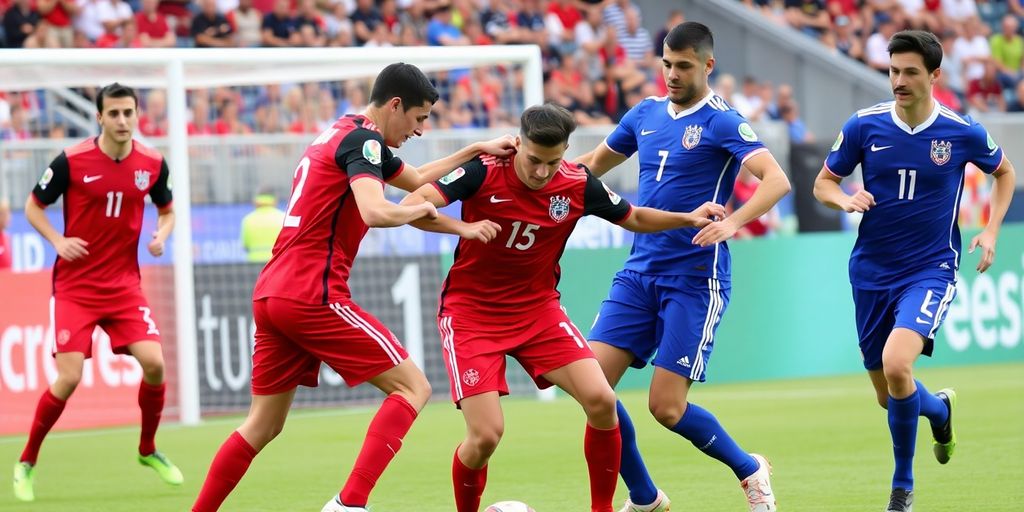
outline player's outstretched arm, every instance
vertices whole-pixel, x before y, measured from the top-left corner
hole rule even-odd
[[[827,168],[823,167],[815,179],[813,193],[817,200],[829,208],[845,211],[849,213],[856,212],[862,213],[868,211],[875,203],[873,195],[862,189],[852,196],[845,193],[840,186],[841,178],[829,172]]]
[[[740,208],[721,221],[715,221],[702,228],[694,238],[692,244],[702,246],[709,246],[727,240],[733,236],[739,228],[762,215],[773,207],[792,189],[788,179],[778,163],[769,151],[764,151],[749,158],[743,164],[756,177],[761,181],[751,198]]]
[[[447,174],[464,162],[468,161],[480,154],[489,154],[497,156],[506,156],[514,152],[514,138],[510,135],[504,135],[494,139],[473,143],[448,156],[415,168],[406,162],[405,168],[399,176],[388,183],[393,186],[411,192],[415,191],[425,184],[433,182]]]
[[[596,148],[589,152],[574,159],[575,162],[582,164],[588,168],[595,176],[600,177],[615,167],[626,161],[628,157],[614,151],[609,148],[606,142],[602,141]]]
[[[158,257],[162,256],[165,250],[165,243],[172,232],[175,222],[175,214],[172,207],[168,206],[169,207],[159,210],[157,221],[157,230],[153,233],[152,238],[147,247],[151,255]]]
[[[438,213],[436,218],[430,219],[423,218],[409,223],[414,227],[425,231],[454,234],[466,239],[477,240],[486,243],[495,238],[502,228],[497,223],[487,220],[469,223]],[[432,184],[426,184],[408,195],[401,201],[401,205],[413,205],[429,203],[437,207],[442,207],[448,204],[447,200]]]
[[[435,218],[437,214],[436,208],[431,203],[423,203],[415,205],[398,205],[387,200],[380,182],[370,178],[365,179],[356,179],[350,182],[350,187],[356,202],[361,217],[368,227],[393,227],[406,224],[421,218]]]
[[[972,254],[977,247],[981,247],[983,251],[981,258],[976,268],[980,272],[985,272],[991,265],[994,260],[996,240],[1006,213],[1011,202],[1016,182],[1015,169],[1008,159],[1004,156],[999,166],[993,174],[995,181],[991,191],[990,218],[988,223],[982,232],[973,238],[968,250]]]
[[[88,242],[80,238],[74,237],[66,238],[53,227],[45,213],[44,208],[40,206],[36,199],[30,194],[26,202],[25,215],[30,224],[47,240],[53,245],[60,257],[68,261],[72,261],[88,255]]]
[[[650,233],[685,227],[696,227],[701,228],[711,223],[715,220],[725,217],[726,211],[723,206],[715,203],[708,202],[693,211],[688,213],[676,212],[671,212],[645,207],[634,207],[630,213],[619,225],[628,230],[639,233]]]

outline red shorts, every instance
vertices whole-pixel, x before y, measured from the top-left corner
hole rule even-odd
[[[486,320],[453,313],[449,316],[439,316],[438,322],[453,401],[457,403],[464,398],[487,392],[498,391],[501,396],[509,393],[506,376],[506,354],[514,357],[532,377],[539,388],[543,389],[553,385],[541,376],[578,360],[594,357],[589,345],[579,330],[561,309],[544,309],[530,317],[524,317]]]
[[[256,328],[252,378],[252,393],[256,395],[270,395],[292,390],[299,385],[314,387],[318,385],[320,362],[324,362],[342,376],[348,386],[354,387],[396,366],[408,357],[407,352],[392,332],[379,321],[352,302],[344,302],[327,305],[312,305],[281,298],[271,297],[254,301],[253,306]]]
[[[51,297],[51,320],[54,327],[55,343],[53,353],[81,352],[88,358],[92,356],[93,332],[98,325],[109,336],[113,352],[119,354],[129,354],[128,345],[141,341],[153,341],[160,342],[160,333],[152,315],[146,298],[139,292],[106,304],[85,304],[68,299],[57,297]]]

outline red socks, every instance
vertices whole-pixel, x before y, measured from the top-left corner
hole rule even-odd
[[[139,388],[138,397],[138,403],[141,410],[141,432],[138,452],[142,455],[149,455],[155,452],[155,435],[159,425],[165,400],[165,384],[152,385],[142,381]]]
[[[236,486],[247,470],[257,452],[236,430],[228,438],[222,445],[212,461],[210,469],[199,495],[192,508],[192,512],[209,512],[216,511],[229,494]]]
[[[48,388],[39,399],[29,437],[23,452],[20,458],[20,462],[26,462],[35,465],[42,442],[47,434],[59,418],[67,402],[58,398]]]
[[[584,452],[587,463],[590,480],[592,512],[613,512],[613,500],[620,467],[621,451],[621,439],[620,430],[618,426],[608,430],[597,429],[587,424],[584,442]]]
[[[456,449],[452,465],[452,474],[456,508],[456,512],[478,512],[487,477],[487,465],[479,469],[472,469],[466,466],[458,457],[458,449]]]
[[[340,494],[341,501],[344,505],[361,507],[366,505],[370,494],[380,476],[402,446],[402,440],[409,430],[418,413],[414,407],[402,396],[392,393],[383,402],[370,424],[363,445],[352,470]]]

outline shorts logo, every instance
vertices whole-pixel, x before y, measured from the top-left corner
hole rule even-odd
[[[698,125],[691,125],[686,127],[682,140],[682,144],[685,149],[689,150],[697,146],[700,143],[703,127]]]
[[[478,371],[474,369],[469,369],[464,372],[462,376],[462,381],[467,385],[472,387],[479,383],[480,379],[480,375]]]
[[[69,342],[71,334],[68,329],[63,329],[59,331],[57,337],[57,341],[59,345],[64,345]]]
[[[567,218],[570,210],[570,198],[563,196],[551,196],[550,201],[549,214],[551,218],[557,222],[561,222]]]
[[[134,172],[135,179],[134,181],[137,188],[143,191],[149,187],[150,183],[150,171],[139,169]]]
[[[689,358],[688,356],[684,356],[678,360],[677,364],[684,367],[689,368],[691,367],[691,363]]]
[[[364,142],[362,149],[362,156],[373,165],[380,165],[382,161],[382,151],[380,142],[374,139],[369,139]]]
[[[948,141],[944,141],[932,140],[930,153],[931,159],[936,165],[943,165],[949,161],[951,157],[951,147],[952,143]]]

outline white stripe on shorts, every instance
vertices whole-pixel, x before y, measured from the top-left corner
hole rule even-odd
[[[360,317],[347,306],[343,307],[338,303],[330,304],[331,309],[340,317],[355,328],[363,331],[377,342],[396,366],[402,362],[402,359],[398,352],[389,339],[378,331],[370,324]]]
[[[955,294],[955,285],[951,283],[947,283],[947,289],[937,308],[932,327],[929,332],[928,338],[932,340],[941,324],[942,319]]]
[[[441,334],[443,349],[447,354],[451,368],[452,376],[452,383],[456,401],[461,400],[464,396],[461,384],[457,360],[455,353],[454,340],[454,331],[452,325],[452,317],[441,317],[438,322],[439,330]]]
[[[702,331],[702,337],[697,350],[690,375],[691,380],[698,380],[705,367],[705,362],[703,356],[703,352],[707,345],[713,341],[714,335],[714,329],[723,306],[723,301],[721,297],[719,280],[712,278],[708,279],[709,293],[709,302],[708,311]]]

